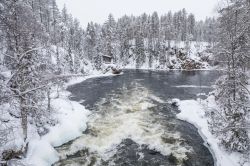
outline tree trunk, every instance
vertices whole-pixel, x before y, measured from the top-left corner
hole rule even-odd
[[[47,107],[48,111],[51,111],[51,101],[50,92],[50,88],[48,88],[47,93],[48,105],[47,104],[48,109]]]
[[[24,97],[25,96],[20,96],[20,103],[21,119],[21,123],[23,131],[24,141],[25,142],[27,138],[27,127],[28,129],[27,124],[27,116],[26,103]]]

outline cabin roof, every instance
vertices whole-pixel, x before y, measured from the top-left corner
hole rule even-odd
[[[112,58],[111,56],[107,55],[103,55],[103,57]]]

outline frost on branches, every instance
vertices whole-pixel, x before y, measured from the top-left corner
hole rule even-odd
[[[246,88],[248,83],[247,73],[250,57],[249,58],[250,40],[250,0],[238,0],[236,1],[232,1],[220,10],[219,27],[220,31],[219,34],[219,43],[217,46],[218,56],[224,63],[224,67],[226,71],[225,76],[221,77],[217,82],[216,100],[220,110],[210,112],[211,118],[210,124],[213,132],[218,135],[225,148],[230,151],[235,151],[243,153],[249,153],[250,147],[250,142],[248,134],[249,126],[249,122],[247,122],[247,116],[249,113],[250,108],[249,101],[249,90]]]

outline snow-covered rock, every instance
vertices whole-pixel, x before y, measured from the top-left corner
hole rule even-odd
[[[171,105],[176,107],[179,106],[180,100],[178,99],[172,99],[170,102]]]

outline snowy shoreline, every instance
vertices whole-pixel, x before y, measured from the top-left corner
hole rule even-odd
[[[197,128],[199,134],[202,138],[204,142],[203,144],[208,148],[213,157],[214,161],[214,165],[217,166],[217,157],[212,147],[208,146],[211,144],[209,144],[208,139],[205,133],[202,133],[205,131],[202,131],[202,126],[199,125],[198,118],[195,120],[191,120],[191,118],[195,118],[193,116],[199,115],[197,114],[199,113],[193,111],[192,114],[189,112],[186,106],[190,104],[191,106],[192,102],[197,102],[194,100],[182,100],[184,101],[179,101],[179,105],[181,113],[177,114],[177,118],[184,121],[189,123],[193,125]],[[194,104],[198,107],[200,106],[196,103]],[[192,117],[190,117],[188,116],[192,115]],[[201,108],[196,108],[199,109],[203,109]],[[184,113],[188,112],[187,113],[187,114]]]
[[[57,112],[56,117],[59,123],[49,128],[49,132],[45,135],[41,137],[37,136],[30,141],[28,150],[27,155],[25,159],[23,159],[23,163],[30,165],[43,166],[49,166],[58,161],[59,157],[57,152],[54,148],[74,139],[82,135],[82,132],[86,130],[87,127],[88,117],[91,113],[91,112],[78,102],[72,101],[68,98],[70,94],[66,89],[67,87],[87,80],[87,79],[100,77],[115,76],[112,74],[92,74],[87,76],[76,78],[73,79],[64,84],[64,90],[60,92],[60,97],[52,100],[52,105]]]
[[[219,146],[219,141],[216,137],[216,136],[211,133],[209,129],[209,125],[207,120],[208,120],[205,114],[206,108],[204,107],[212,108],[216,108],[216,104],[215,101],[214,96],[209,96],[206,100],[202,100],[201,103],[197,100],[183,100],[178,102],[180,111],[181,111],[177,116],[179,119],[187,122],[193,125],[197,128],[200,135],[203,139],[204,141],[204,145],[209,149],[212,154],[214,158],[215,166],[249,166],[250,162],[250,161],[245,161],[243,160],[243,156],[240,154],[235,152],[231,153],[226,152],[223,148]]]
[[[165,72],[170,71],[227,71],[225,70],[216,68],[212,68],[198,69],[190,69],[192,70],[184,69],[157,69],[143,68],[137,68],[139,69],[131,68],[124,68],[124,70],[139,70],[144,71],[142,70],[147,71],[167,71]]]

